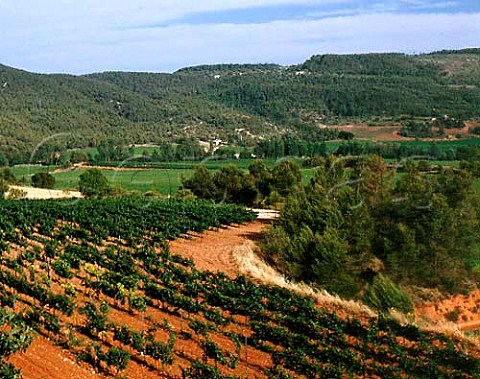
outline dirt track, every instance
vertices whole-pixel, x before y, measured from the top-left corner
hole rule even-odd
[[[237,276],[239,272],[238,266],[234,258],[233,253],[236,248],[243,245],[246,241],[258,238],[263,229],[268,225],[260,220],[250,223],[239,226],[232,226],[218,230],[220,231],[211,230],[199,235],[193,236],[187,239],[180,239],[170,242],[169,246],[172,252],[192,259],[195,263],[197,269],[202,270],[208,270],[214,272],[222,272],[227,274],[232,277]]]

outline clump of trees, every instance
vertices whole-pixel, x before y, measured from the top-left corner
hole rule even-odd
[[[412,142],[381,142],[352,140],[354,136],[345,135],[340,132],[337,137],[344,140],[339,144],[328,144],[324,141],[313,139],[303,139],[293,136],[289,136],[259,141],[254,148],[254,154],[259,158],[278,158],[288,156],[295,156],[304,157],[304,165],[308,167],[314,167],[316,158],[325,158],[331,153],[337,156],[360,155],[376,155],[390,159],[407,158],[413,156],[427,156],[431,159],[440,160],[455,160],[476,159],[480,154],[480,147],[466,140],[462,143],[433,141],[420,143]],[[442,134],[441,128],[435,133],[431,124],[408,121],[400,132],[405,136],[416,138],[434,137],[438,134]],[[477,132],[475,128],[470,129],[470,133],[480,134],[480,126]]]
[[[3,152],[3,151],[0,150],[0,167],[3,167],[8,165],[8,160]]]
[[[435,133],[433,132],[432,125],[424,122],[409,121],[402,128],[399,133],[400,135],[405,137],[424,138],[430,138],[435,136]]]
[[[341,138],[349,140],[353,138],[353,135],[340,134],[337,130],[327,129],[322,130],[323,136],[315,136],[316,138],[308,140],[288,134],[279,138],[275,138],[259,141],[254,148],[254,154],[259,158],[278,158],[288,156],[327,156],[327,148],[325,141],[343,137]]]
[[[451,128],[461,129],[465,127],[465,123],[463,120],[454,118],[455,117],[450,117],[446,115],[442,118],[435,118],[431,124],[435,127],[441,128],[446,128],[453,129]]]
[[[430,122],[421,122],[410,120],[402,127],[399,134],[405,137],[424,138],[440,137],[445,135],[445,129],[461,129],[465,127],[465,123],[463,120],[452,117],[446,115],[442,118],[435,118]],[[435,132],[434,128],[438,129]]]
[[[203,166],[198,166],[195,170],[191,177],[183,180],[183,188],[192,191],[194,195],[200,198],[213,200],[217,202],[222,202],[235,203],[250,206],[255,204],[264,206],[273,204],[281,201],[301,183],[301,174],[299,166],[293,161],[289,160],[285,160],[278,163],[270,169],[262,160],[256,160],[248,168],[247,172],[233,165],[226,165],[213,173]]]
[[[89,160],[95,164],[137,162],[161,162],[184,161],[192,161],[204,159],[207,154],[205,150],[201,147],[196,139],[192,137],[180,137],[173,143],[164,141],[158,144],[158,148],[151,153],[145,151],[141,154],[135,154],[134,147],[125,147],[121,141],[107,140],[100,142],[97,147],[98,154],[91,155]]]
[[[309,184],[288,196],[279,222],[267,233],[263,246],[270,260],[290,278],[310,283],[348,298],[362,298],[377,308],[387,309],[393,306],[406,311],[412,306],[401,293],[399,287],[420,286],[455,292],[465,289],[479,278],[478,252],[480,217],[479,200],[475,193],[472,175],[467,169],[442,168],[435,174],[421,171],[418,163],[410,161],[404,165],[402,176],[398,176],[382,159],[375,155],[347,159],[326,158]]]

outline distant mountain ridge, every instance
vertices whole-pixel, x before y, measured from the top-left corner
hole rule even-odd
[[[314,138],[319,125],[355,121],[395,122],[407,118],[430,117],[446,114],[463,119],[480,118],[480,48],[445,51],[419,55],[408,55],[395,53],[340,55],[315,55],[302,64],[285,67],[273,64],[235,64],[188,67],[171,74],[151,73],[108,72],[79,76],[52,74],[36,74],[0,65],[0,151],[12,161],[28,154],[44,139],[55,134],[62,135],[51,140],[65,147],[93,146],[103,140],[113,138],[120,143],[145,143],[173,140],[186,134],[205,140],[218,137],[233,143],[238,141],[240,130],[243,142],[287,132],[298,133]]]

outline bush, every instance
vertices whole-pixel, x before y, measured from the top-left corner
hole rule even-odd
[[[342,140],[350,140],[354,139],[354,134],[350,132],[344,131],[340,131],[338,135],[338,138]]]
[[[214,379],[232,379],[236,377],[231,376],[223,376],[215,367],[211,366],[206,363],[203,363],[197,360],[195,360],[189,369],[185,370],[182,369],[183,373],[182,374],[183,378],[191,378]]]
[[[62,259],[58,259],[58,260],[54,262],[53,267],[55,272],[60,276],[64,278],[70,279],[72,277],[71,268],[70,264],[66,261]]]
[[[4,180],[6,183],[10,184],[14,184],[16,183],[16,179],[12,172],[9,168],[4,168],[0,170],[0,180]]]
[[[432,126],[426,123],[418,123],[413,121],[409,121],[400,131],[399,134],[404,137],[425,138],[429,138],[434,136],[433,129],[432,131]]]
[[[0,199],[4,197],[8,190],[10,184],[14,184],[16,183],[16,179],[14,175],[12,174],[11,170],[7,168],[4,168],[0,170]]]
[[[105,360],[108,366],[112,366],[116,368],[116,373],[120,372],[126,368],[130,359],[130,354],[127,352],[112,345],[107,352],[106,357],[105,355]]]
[[[53,189],[55,185],[55,179],[51,174],[43,172],[39,173],[37,173],[32,176],[31,180],[34,187],[39,188]]]
[[[470,128],[469,132],[476,135],[480,135],[480,126],[477,126]]]
[[[81,193],[85,196],[90,197],[101,197],[109,194],[110,190],[110,186],[106,178],[99,169],[90,169],[80,175],[79,184],[79,189]]]
[[[21,371],[11,364],[3,361],[0,361],[0,377],[4,379],[18,379],[22,378]]]
[[[363,301],[368,305],[382,312],[387,312],[392,308],[405,313],[413,312],[413,303],[409,296],[400,290],[392,281],[380,274],[378,274],[373,280],[364,296]]]
[[[103,331],[107,330],[107,319],[106,315],[102,312],[97,310],[95,304],[91,302],[87,302],[84,307],[80,309],[80,314],[83,314],[87,316],[87,322],[86,320],[85,330],[89,335],[94,336]]]

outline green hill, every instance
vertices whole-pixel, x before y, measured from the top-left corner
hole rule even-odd
[[[67,75],[40,75],[0,66],[0,116],[1,134],[0,149],[9,159],[26,159],[45,138],[58,134],[51,142],[63,148],[95,146],[98,142],[112,137],[123,143],[137,143],[158,142],[173,139],[184,134],[184,128],[189,128],[189,133],[194,132],[198,138],[209,138],[219,131],[224,135],[235,133],[235,128],[246,128],[253,132],[265,123],[254,116],[245,115],[200,97],[191,96],[187,93],[162,97],[136,92],[134,84],[131,89],[89,77],[78,77]],[[162,87],[161,78],[167,75],[158,75]],[[142,86],[141,80],[135,85]]]
[[[11,161],[26,161],[39,143],[57,133],[65,133],[50,140],[61,148],[96,146],[98,142],[112,137],[122,144],[173,141],[186,134],[192,134],[199,139],[208,140],[216,136],[232,143],[238,142],[241,128],[243,142],[289,131],[313,138],[318,134],[318,124],[333,124],[352,121],[398,122],[405,119],[432,117],[448,114],[461,119],[480,117],[480,63],[479,49],[458,50],[411,56],[402,54],[316,55],[302,64],[286,67],[270,64],[200,66],[182,69],[172,74],[109,72],[84,76],[34,74],[0,65],[0,150]]]

